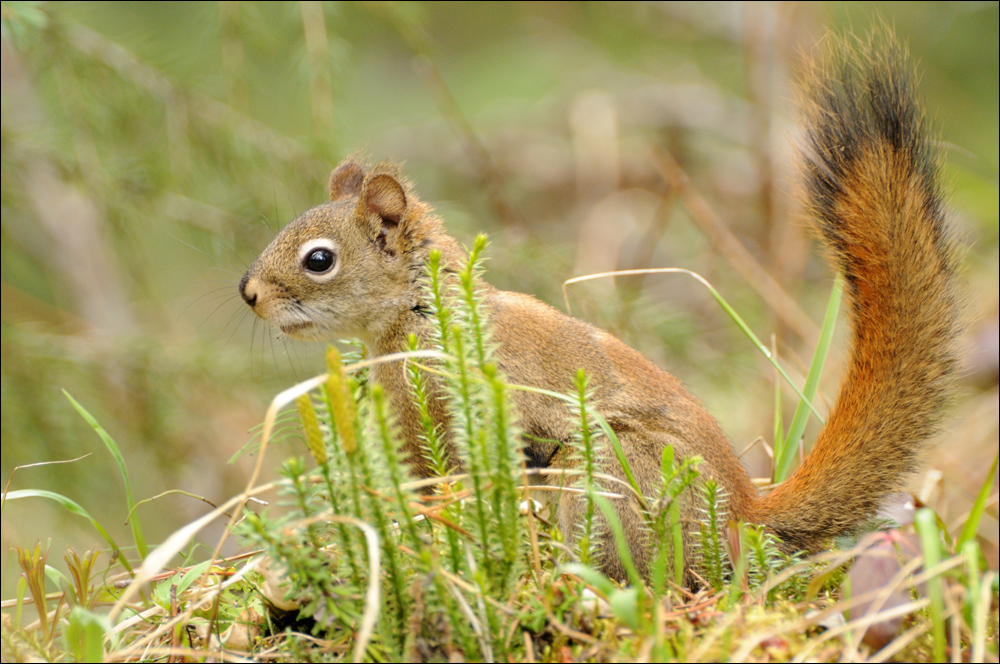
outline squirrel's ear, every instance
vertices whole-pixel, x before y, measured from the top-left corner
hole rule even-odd
[[[374,220],[371,215],[378,216],[377,227],[371,229],[375,234],[375,245],[389,256],[395,256],[401,248],[400,225],[406,212],[406,197],[402,186],[394,177],[383,173],[374,176],[364,182],[359,198],[357,214],[360,219]]]
[[[396,179],[387,174],[379,174],[364,182],[359,202],[359,211],[377,214],[383,221],[383,225],[397,226],[406,212],[406,197],[402,186]]]
[[[329,184],[330,201],[336,201],[342,198],[357,195],[360,191],[364,181],[365,173],[361,166],[351,161],[342,162],[331,174]]]

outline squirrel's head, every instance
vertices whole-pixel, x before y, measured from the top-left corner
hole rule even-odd
[[[254,313],[290,337],[307,340],[318,340],[341,336],[353,336],[369,342],[410,312],[420,310],[420,280],[430,248],[455,245],[453,240],[444,234],[439,220],[408,189],[406,181],[401,179],[395,166],[383,163],[369,170],[350,158],[334,169],[329,182],[330,201],[303,213],[285,227],[255,261],[239,283],[239,292]]]

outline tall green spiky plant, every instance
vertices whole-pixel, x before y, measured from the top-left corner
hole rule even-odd
[[[601,443],[600,430],[594,419],[590,394],[588,388],[589,382],[584,370],[580,369],[576,375],[577,399],[570,409],[575,418],[578,431],[573,441],[583,474],[575,482],[576,486],[584,491],[586,503],[583,520],[579,525],[576,539],[580,560],[584,565],[593,564],[599,554],[598,547],[602,535],[600,531],[603,521],[597,518],[597,509],[594,498],[599,485],[595,480],[595,473],[606,451]]]
[[[479,536],[471,556],[478,568],[489,570],[487,576],[503,591],[512,583],[521,567],[522,535],[518,510],[521,459],[519,448],[520,433],[509,402],[508,389],[495,364],[487,312],[481,301],[480,280],[482,253],[488,243],[482,234],[474,242],[466,267],[450,278],[444,271],[439,252],[432,252],[428,264],[426,283],[433,320],[427,343],[448,356],[437,379],[447,395],[450,413],[450,438],[459,457],[453,462],[468,473],[467,485],[472,493],[472,505],[461,509],[462,523]],[[440,435],[425,419],[425,446],[428,462],[441,466]],[[412,382],[421,388],[415,391],[418,401],[425,398],[421,377],[414,372]]]
[[[698,467],[702,460],[698,456],[676,460],[673,445],[668,445],[663,451],[661,461],[661,474],[662,482],[658,499],[649,515],[650,525],[654,542],[658,543],[650,570],[650,580],[654,593],[658,595],[663,593],[669,579],[679,586],[684,582],[685,567],[683,537],[683,525],[681,515],[681,494],[689,489],[699,478]]]
[[[378,532],[382,582],[373,648],[384,658],[404,658],[416,643],[445,639],[461,648],[467,658],[489,658],[505,652],[504,629],[494,604],[507,601],[524,566],[525,537],[519,506],[523,467],[519,449],[520,434],[509,400],[509,389],[493,360],[486,308],[482,305],[479,272],[485,237],[477,238],[467,265],[456,274],[444,273],[439,253],[432,254],[425,283],[431,305],[429,332],[424,338],[410,337],[411,350],[423,342],[442,353],[428,365],[412,361],[406,367],[414,401],[421,416],[423,453],[433,471],[459,478],[437,489],[438,496],[422,496],[414,491],[402,450],[403,441],[383,390],[346,373],[336,348],[328,351],[328,378],[315,397],[303,396],[297,400],[305,444],[317,466],[310,470],[300,457],[283,465],[285,515],[276,518],[266,513],[250,516],[244,529],[249,540],[265,549],[288,572],[290,596],[297,597],[305,615],[315,618],[316,632],[357,628],[366,609],[361,588],[373,582],[366,572],[370,559],[361,536],[343,520],[327,523],[327,517],[361,518]],[[446,398],[450,417],[446,423],[435,422],[431,414],[432,399]],[[445,636],[431,628],[436,616],[444,616],[452,631]]]

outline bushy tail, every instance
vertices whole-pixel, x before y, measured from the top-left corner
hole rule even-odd
[[[930,142],[923,113],[913,91],[913,76],[904,51],[891,36],[878,35],[865,45],[838,43],[830,60],[807,70],[805,96],[807,131],[804,165],[808,207],[838,269],[844,274],[852,327],[852,357],[835,406],[807,461],[790,479],[756,504],[758,521],[772,528],[791,549],[815,549],[828,537],[848,531],[874,516],[887,495],[902,488],[907,475],[914,471],[926,440],[933,434],[955,370],[958,309],[953,283],[955,259],[943,218],[936,153]]]

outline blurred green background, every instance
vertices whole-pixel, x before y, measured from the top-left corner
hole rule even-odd
[[[242,272],[285,222],[325,198],[328,171],[345,155],[360,149],[377,159],[402,159],[422,198],[435,204],[450,230],[466,244],[481,230],[491,235],[488,280],[561,306],[561,282],[571,276],[617,268],[678,266],[698,271],[712,281],[764,340],[775,334],[778,352],[801,378],[832,278],[809,237],[796,199],[794,75],[799,63],[829,31],[865,33],[880,17],[893,26],[918,63],[921,91],[942,144],[951,217],[963,248],[969,319],[962,390],[929,466],[941,474],[916,477],[914,483],[949,520],[962,516],[997,448],[998,260],[998,3],[279,3],[3,2],[2,57],[2,477],[6,483],[17,465],[89,456],[73,463],[19,470],[9,487],[57,490],[79,502],[122,541],[129,541],[123,488],[112,458],[59,392],[65,388],[98,418],[123,449],[138,500],[178,488],[217,503],[240,491],[254,459],[226,462],[249,438],[271,397],[293,382],[321,372],[321,345],[279,340],[252,317],[235,290]],[[683,380],[721,421],[738,449],[773,434],[773,371],[698,284],[681,276],[653,276],[572,286],[573,312],[618,334]],[[17,572],[11,547],[51,538],[55,562],[69,544],[80,550],[102,543],[88,523],[41,500],[6,504],[2,530],[3,597],[11,597]],[[155,543],[207,509],[203,502],[174,493],[140,508],[148,538]],[[834,397],[845,345],[836,343],[822,388],[827,402]],[[759,445],[745,457],[755,474],[767,475],[767,461]],[[996,504],[980,533],[996,555]],[[288,440],[270,451],[269,467],[297,448]],[[781,286],[766,286],[753,276],[760,264]],[[669,162],[676,161],[691,186],[679,189]]]

